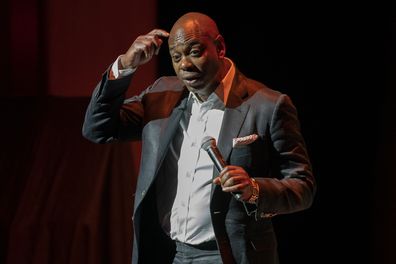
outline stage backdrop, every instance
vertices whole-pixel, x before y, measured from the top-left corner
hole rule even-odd
[[[1,4],[1,27],[7,39],[1,43],[1,68],[0,109],[4,122],[0,131],[1,142],[0,169],[0,263],[14,264],[25,263],[56,264],[130,263],[132,244],[132,210],[135,186],[140,154],[140,142],[106,145],[94,144],[83,138],[81,132],[84,114],[90,95],[102,74],[118,55],[124,53],[138,35],[147,32],[156,26],[156,1],[118,0],[114,1],[102,0],[72,1],[57,0],[45,1],[21,0],[8,0]],[[156,77],[156,59],[136,71],[136,80],[130,90],[130,94],[140,91]]]

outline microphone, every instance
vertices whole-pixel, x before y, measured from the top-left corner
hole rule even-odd
[[[219,173],[223,170],[226,165],[227,165],[222,156],[222,155],[217,147],[216,142],[216,141],[213,137],[209,136],[205,136],[202,141],[201,145],[202,146],[200,147],[206,151],[213,162],[215,166]],[[239,193],[232,193],[237,200],[241,199],[241,194]]]

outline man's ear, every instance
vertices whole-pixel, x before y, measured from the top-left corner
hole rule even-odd
[[[215,42],[216,48],[216,50],[219,58],[224,58],[226,53],[226,48],[224,38],[219,33],[215,39],[214,44]]]

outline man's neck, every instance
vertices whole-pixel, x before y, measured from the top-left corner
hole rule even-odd
[[[202,93],[194,93],[197,98],[200,102],[202,102],[206,101],[213,92],[214,92],[221,82],[225,77],[231,66],[231,64],[228,60],[224,59],[223,58],[219,72],[219,81],[213,84],[209,89]]]

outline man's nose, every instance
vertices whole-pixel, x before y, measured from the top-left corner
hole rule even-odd
[[[181,61],[180,67],[182,70],[186,70],[191,69],[193,65],[191,61],[188,57],[184,56]]]

